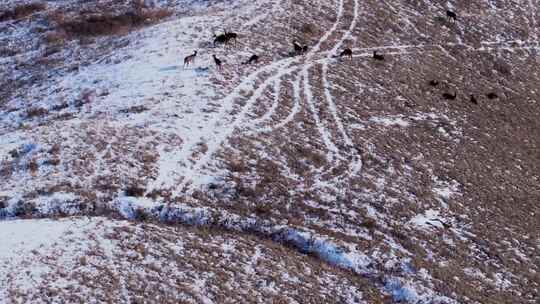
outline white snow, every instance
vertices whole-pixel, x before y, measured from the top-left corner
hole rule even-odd
[[[370,120],[372,122],[386,126],[392,126],[407,127],[411,124],[410,123],[401,117],[371,117]]]
[[[8,260],[15,264],[18,258],[19,261],[30,254],[32,250],[46,249],[49,246],[61,241],[61,237],[67,233],[73,227],[73,223],[69,221],[61,221],[45,219],[46,220],[10,220],[0,221],[0,242],[3,246],[0,246],[0,259],[4,262]]]
[[[412,218],[409,222],[410,224],[419,228],[426,229],[440,228],[444,228],[445,219],[439,215],[441,213],[437,210],[430,209],[426,210],[424,214],[418,214]]]

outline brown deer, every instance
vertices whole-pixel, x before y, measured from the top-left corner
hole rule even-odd
[[[226,35],[227,34],[222,34],[218,35],[214,34],[213,36],[214,38],[213,45],[215,48],[216,44],[222,44],[227,45],[228,43],[228,39]]]
[[[478,102],[476,98],[472,93],[470,96],[470,102],[476,105],[478,104]]]
[[[226,38],[226,42],[228,45],[229,41],[234,40],[234,45],[236,48],[238,34],[234,32],[228,32],[225,30],[224,29],[224,34]]]
[[[498,95],[496,93],[492,92],[491,92],[487,94],[486,93],[486,97],[491,100],[494,99],[498,98]]]
[[[191,55],[185,57],[184,60],[184,68],[185,68],[191,64],[195,62],[195,59],[197,55],[197,51],[193,51],[195,52]]]
[[[452,96],[450,93],[444,93],[442,94],[443,98],[448,100],[452,100],[456,99],[457,95],[456,91]]]
[[[294,53],[295,55],[302,54],[303,52],[303,47],[295,40],[293,40]]]
[[[215,63],[219,70],[223,69],[222,68],[222,61],[216,57],[216,56],[214,53],[213,58]]]
[[[448,10],[447,9],[446,14],[447,18],[449,19],[453,19],[454,22],[457,21],[457,14],[455,12]]]
[[[346,48],[338,55],[340,58],[345,57],[349,57],[352,61],[352,50],[350,48]]]
[[[242,64],[246,65],[247,64],[257,63],[259,59],[259,56],[255,54],[251,56],[247,61],[242,63]]]
[[[384,55],[381,55],[377,53],[379,52],[375,51],[373,53],[373,59],[380,61],[384,61],[385,60]]]

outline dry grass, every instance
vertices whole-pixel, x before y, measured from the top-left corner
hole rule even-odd
[[[135,186],[129,186],[124,192],[126,196],[137,197],[142,197],[146,191],[144,188],[137,186],[133,185]]]
[[[49,112],[48,110],[44,108],[40,108],[36,107],[37,108],[31,108],[26,111],[26,116],[31,119],[33,118],[40,117],[47,115]]]
[[[18,53],[15,49],[3,47],[1,47],[0,50],[0,57],[10,57],[16,55]]]
[[[97,36],[120,34],[126,33],[137,27],[147,24],[153,23],[172,15],[172,11],[165,9],[149,9],[145,10],[138,10],[134,12],[127,12],[119,14],[102,13],[89,16],[81,15],[75,18],[68,19],[58,14],[52,17],[58,22],[60,28],[72,37]]]
[[[133,106],[129,108],[120,110],[121,113],[126,113],[126,114],[130,113],[137,114],[142,113],[149,110],[146,106],[142,105],[140,106]]]
[[[303,255],[265,239],[223,231],[195,229],[181,226],[174,227],[148,223],[143,224],[127,223],[111,227],[110,220],[100,218],[107,223],[94,221],[93,227],[87,232],[95,245],[83,249],[74,255],[58,248],[54,256],[40,256],[38,252],[31,257],[29,265],[47,265],[47,280],[38,281],[39,287],[25,293],[14,281],[6,287],[11,301],[18,302],[30,298],[57,301],[84,302],[83,296],[110,302],[121,302],[126,293],[131,299],[145,299],[141,302],[180,303],[200,303],[202,295],[217,303],[290,303],[293,299],[302,303],[344,303],[350,290],[354,289],[366,294],[365,300],[376,303],[379,296],[366,280],[327,265],[315,258]],[[67,279],[77,286],[78,292],[73,294],[71,287],[58,287],[53,289],[51,283],[61,278]],[[204,277],[204,285],[196,289],[192,287]],[[107,255],[101,245],[101,240],[108,245]],[[233,245],[234,250],[225,250],[223,244]],[[65,259],[73,263],[74,267],[66,267]],[[116,268],[123,268],[122,275],[117,275]],[[25,277],[25,273],[21,271],[20,276]]]
[[[47,7],[46,3],[38,2],[34,2],[36,3],[21,4],[10,10],[0,11],[0,22],[4,22],[4,21],[20,19],[28,16],[37,12],[45,10]]]
[[[53,45],[63,44],[68,37],[66,33],[61,31],[51,31],[47,33],[46,33],[44,37],[44,41],[48,44],[55,44]]]
[[[526,237],[539,228],[535,218],[540,191],[537,181],[540,161],[538,111],[536,104],[528,101],[538,100],[538,94],[531,92],[530,87],[538,83],[536,66],[531,58],[522,52],[472,53],[462,48],[454,47],[400,56],[387,56],[385,63],[376,63],[369,59],[356,58],[349,64],[332,64],[329,81],[341,87],[330,88],[339,113],[356,146],[361,148],[364,166],[361,173],[344,182],[343,195],[314,188],[318,177],[311,174],[314,169],[328,171],[321,179],[330,178],[344,171],[344,164],[333,167],[326,162],[325,151],[311,113],[304,108],[286,128],[263,136],[235,136],[227,143],[235,149],[224,148],[219,157],[229,174],[222,185],[208,185],[208,191],[197,191],[193,204],[222,208],[241,215],[255,215],[261,218],[313,229],[321,234],[356,243],[365,253],[386,248],[381,235],[388,236],[413,253],[416,269],[425,268],[435,277],[437,291],[488,303],[522,303],[518,296],[499,291],[486,294],[482,291],[494,287],[480,280],[473,284],[460,268],[475,264],[492,277],[502,266],[519,275],[514,281],[517,290],[530,297],[539,276],[530,273],[528,267],[539,263],[519,263],[507,242],[521,245],[527,256],[533,256],[531,240]],[[369,7],[354,35],[358,40],[345,43],[352,48],[379,45],[390,37],[408,44],[416,38],[389,17],[389,11],[376,1],[366,1],[365,6]],[[432,176],[458,182],[463,196],[443,200],[449,205],[446,216],[468,216],[453,223],[452,229],[442,228],[429,233],[413,230],[407,222],[413,216],[430,208],[442,208],[433,190]],[[141,22],[131,16],[99,14],[93,17],[67,20],[59,15],[60,24],[70,24],[74,29],[69,35],[80,36],[106,35],[130,30]],[[303,17],[292,21],[297,35],[310,41],[334,19],[333,14],[307,16],[313,8],[306,4],[305,9],[296,8]],[[443,113],[448,119],[409,121],[410,127],[384,126],[369,123],[370,118],[396,115],[411,116],[419,113]],[[411,20],[438,44],[453,39],[442,35],[447,30],[454,35],[457,27],[445,21],[432,25],[432,16]],[[90,184],[91,191],[108,193],[101,200],[106,200],[128,185],[117,177],[101,176]],[[278,47],[291,36],[289,32],[276,30],[271,33],[255,31],[251,37],[253,44],[274,43]],[[456,238],[451,230],[464,228],[491,245],[482,249],[483,255],[470,251],[476,241]],[[339,137],[326,102],[320,97],[316,102],[321,118],[334,139]],[[134,163],[146,165],[140,176],[148,176],[157,154],[141,152]],[[367,206],[384,215],[385,219],[379,220],[332,211],[337,208],[363,215],[360,210]],[[320,66],[314,65],[310,79],[316,96],[322,96]],[[345,228],[361,229],[374,238],[368,241],[345,235]],[[292,105],[291,97],[281,99],[278,115],[283,118]],[[449,89],[458,91],[458,99],[452,102],[441,100],[441,93]],[[502,99],[491,101],[482,96],[493,90],[501,91]],[[466,98],[472,92],[480,95],[479,105],[471,105]],[[150,196],[169,200],[171,194],[155,189]],[[431,79],[440,79],[442,88],[431,89],[425,84]],[[145,191],[138,187],[126,190],[127,195],[142,196]],[[482,37],[465,36],[464,41],[478,44]],[[116,147],[118,154],[127,153],[130,143]],[[80,105],[91,102],[92,94],[82,95]],[[445,138],[438,129],[462,134]],[[455,249],[442,242],[445,236],[457,244]],[[84,168],[93,161],[89,158],[76,174],[84,176]],[[138,113],[146,109],[134,107],[121,112]],[[365,123],[366,129],[354,129],[351,124]],[[305,20],[321,20],[307,29]],[[448,261],[450,267],[435,265],[441,260]],[[481,29],[487,18],[473,25]],[[383,24],[392,32],[376,30]],[[11,174],[8,164],[0,173]],[[289,173],[299,176],[300,182],[291,178]],[[88,202],[96,198],[85,192]],[[434,254],[427,262],[427,250]],[[118,156],[107,160],[118,163]],[[345,1],[349,11],[352,1]],[[137,218],[146,221],[142,212]]]

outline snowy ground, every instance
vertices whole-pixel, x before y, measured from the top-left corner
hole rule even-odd
[[[0,103],[0,218],[114,214],[142,222],[148,219],[225,229],[242,238],[253,233],[284,244],[369,280],[370,287],[360,287],[356,280],[327,288],[351,287],[350,292],[340,291],[346,303],[374,298],[415,303],[494,302],[532,303],[538,295],[537,217],[540,194],[538,179],[538,72],[538,16],[534,1],[525,1],[523,7],[513,6],[511,1],[479,1],[442,5],[430,1],[402,2],[345,0],[307,2],[275,1],[260,3],[237,1],[159,1],[158,5],[175,8],[175,15],[161,22],[119,36],[94,38],[88,46],[72,40],[46,61],[51,67],[39,81],[31,81],[35,67],[43,58],[50,46],[41,43],[41,33],[31,29],[40,25],[40,15],[17,22],[8,21],[0,37],[13,47],[19,38],[28,40],[16,55],[0,57],[0,75],[18,85]],[[103,232],[132,224],[103,219],[89,219],[0,222],[14,245],[1,260],[12,260],[42,246],[55,251],[54,239],[61,243],[89,237],[85,230],[66,240],[66,231],[104,221]],[[42,273],[9,279],[11,297],[45,283],[31,279]],[[227,29],[240,33],[236,47],[211,47],[212,35]],[[310,46],[303,56],[289,56],[293,38]],[[219,297],[200,299],[202,289],[186,292],[199,302],[219,302]],[[459,11],[459,21],[454,23],[443,18],[446,8]],[[338,59],[333,56],[347,46],[353,50],[353,59]],[[261,62],[250,66],[240,64],[253,53],[261,54]],[[198,49],[195,64],[184,69],[182,59]],[[31,236],[28,248],[20,242],[38,226],[51,227]],[[213,53],[225,61],[222,72],[212,64]],[[385,62],[375,62],[371,57],[374,49],[385,55]],[[113,300],[131,298],[132,289],[113,296]],[[208,286],[198,275],[189,288]],[[459,94],[454,101],[442,99],[442,92]],[[19,226],[28,226],[19,235],[8,234]],[[490,101],[485,94],[496,91],[500,98]],[[438,88],[427,85],[432,78],[440,81]],[[471,93],[480,101],[476,106],[468,100]],[[76,249],[65,256],[77,260]],[[30,267],[21,261],[8,264]],[[51,2],[49,10],[62,5]],[[212,242],[223,241],[213,234]],[[265,299],[258,294],[252,302]]]
[[[0,285],[0,295],[5,303],[31,302],[36,303],[45,303],[53,301],[128,302],[147,301],[165,303],[231,303],[237,301],[252,303],[269,301],[285,301],[289,303],[301,303],[306,299],[318,299],[333,302],[335,297],[349,303],[364,303],[362,295],[346,273],[340,273],[312,259],[305,260],[301,265],[296,264],[299,254],[253,238],[224,233],[201,232],[178,227],[163,227],[150,224],[136,224],[97,217],[89,218],[78,218],[55,220],[25,220],[5,221],[0,223],[0,236],[7,241],[0,251]],[[316,271],[319,276],[311,276]]]

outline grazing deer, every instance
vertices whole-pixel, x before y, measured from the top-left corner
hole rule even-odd
[[[229,43],[229,41],[234,40],[234,44],[236,48],[238,34],[233,32],[228,32],[225,30],[224,29],[224,34],[226,38],[226,43]]]
[[[476,98],[472,93],[470,96],[470,102],[476,105],[478,104],[478,102]]]
[[[340,58],[345,57],[345,56],[352,60],[352,50],[349,48],[347,48],[343,50],[339,55]]]
[[[457,22],[457,14],[455,12],[448,10],[447,9],[446,14],[447,18],[449,19],[453,19],[455,23],[456,20]]]
[[[439,81],[435,80],[431,80],[429,83],[429,85],[435,87],[439,85]]]
[[[376,52],[378,51],[374,51],[373,54],[373,59],[380,61],[384,61],[385,60],[384,55],[381,55]]]
[[[213,45],[215,48],[216,44],[222,44],[226,45],[227,44],[229,39],[227,38],[226,34],[222,34],[218,35],[214,34],[213,36],[214,38]]]
[[[454,95],[449,94],[451,93],[443,93],[442,97],[443,95],[443,99],[444,98],[448,100],[452,100],[456,99],[457,95],[456,91],[454,94]]]
[[[491,100],[491,99],[495,99],[499,97],[498,96],[496,93],[492,92],[491,92],[487,94],[486,93],[486,97]]]
[[[216,57],[216,56],[214,53],[213,58],[215,63],[219,70],[223,69],[222,68],[222,61]]]
[[[195,59],[197,55],[197,51],[193,51],[195,52],[191,55],[185,57],[184,60],[184,68],[185,68],[191,64],[195,62]]]
[[[246,65],[247,64],[257,63],[259,59],[259,56],[255,54],[251,56],[247,61],[242,63],[242,64]]]

